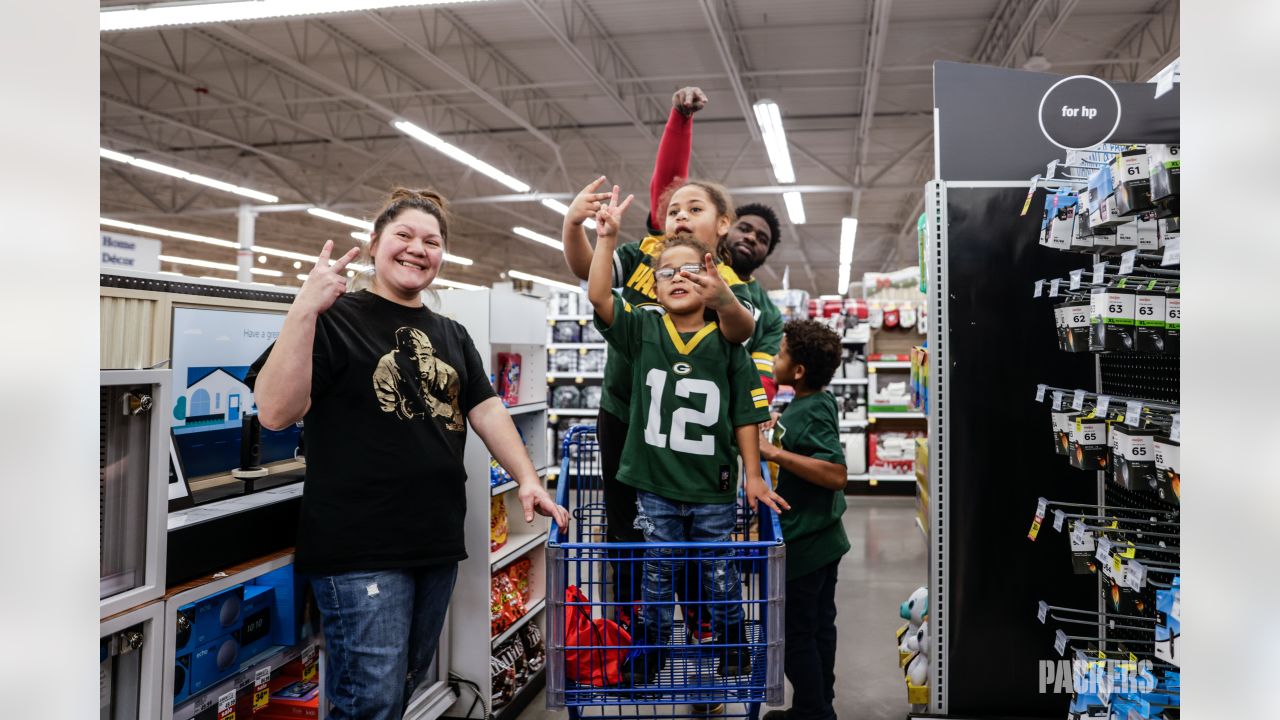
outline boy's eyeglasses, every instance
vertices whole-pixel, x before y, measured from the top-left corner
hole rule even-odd
[[[660,281],[669,281],[673,279],[677,272],[686,272],[690,274],[699,275],[705,272],[704,266],[700,264],[691,263],[682,265],[677,268],[663,268],[655,271],[655,278]]]

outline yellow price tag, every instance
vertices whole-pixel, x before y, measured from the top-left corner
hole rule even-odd
[[[302,652],[302,661],[303,667],[302,680],[305,682],[312,682],[316,680],[318,672],[316,645],[307,645]]]
[[[1112,555],[1112,564],[1116,579],[1117,578],[1121,578],[1123,574],[1123,567],[1121,559],[1119,555]]]
[[[267,707],[270,695],[270,681],[271,671],[269,667],[264,667],[258,669],[255,673],[255,687],[252,702],[252,711],[254,714]]]
[[[1041,525],[1040,519],[1033,520],[1033,522],[1030,530],[1028,534],[1028,538],[1033,541],[1036,541]]]

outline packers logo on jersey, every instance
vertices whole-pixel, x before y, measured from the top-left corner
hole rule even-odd
[[[677,362],[672,367],[674,372],[679,375],[689,375],[693,370],[692,366],[686,362]]]

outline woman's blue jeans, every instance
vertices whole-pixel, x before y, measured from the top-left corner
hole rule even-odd
[[[411,696],[433,661],[457,574],[457,563],[408,569],[358,572],[312,577],[311,584],[321,616],[326,656],[326,694],[330,705],[328,720],[400,720]]]

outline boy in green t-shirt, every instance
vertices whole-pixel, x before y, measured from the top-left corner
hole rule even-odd
[[[836,637],[835,589],[839,560],[851,548],[842,523],[845,505],[846,465],[839,438],[837,402],[825,389],[841,359],[842,349],[838,334],[814,320],[794,320],[785,324],[782,343],[773,368],[778,385],[792,385],[796,396],[777,420],[773,430],[773,443],[760,442],[762,458],[777,465],[776,490],[789,499],[791,510],[779,518],[787,551],[784,672],[794,689],[791,709],[766,713],[765,720],[826,720],[836,718],[833,708]]]
[[[753,363],[743,346],[726,341],[706,312],[711,302],[733,303],[732,292],[717,273],[711,257],[691,235],[681,233],[667,239],[654,264],[656,294],[665,314],[638,309],[611,292],[611,265],[620,217],[632,198],[618,205],[616,185],[609,204],[597,213],[597,241],[589,274],[588,295],[595,311],[595,322],[613,351],[630,360],[631,399],[627,432],[617,480],[637,489],[637,525],[649,543],[724,542],[730,538],[736,519],[736,460],[740,451],[746,472],[745,494],[753,510],[760,501],[778,511],[788,505],[764,483],[760,469],[757,424],[768,420],[768,403]],[[663,664],[673,621],[675,552],[669,547],[646,548],[641,593],[645,604],[633,630],[634,649],[622,669],[624,681],[632,685],[652,684]],[[713,549],[699,554],[703,600],[709,602],[716,645],[723,646],[717,669],[721,676],[743,675],[752,671],[741,606],[742,590],[735,564]]]

